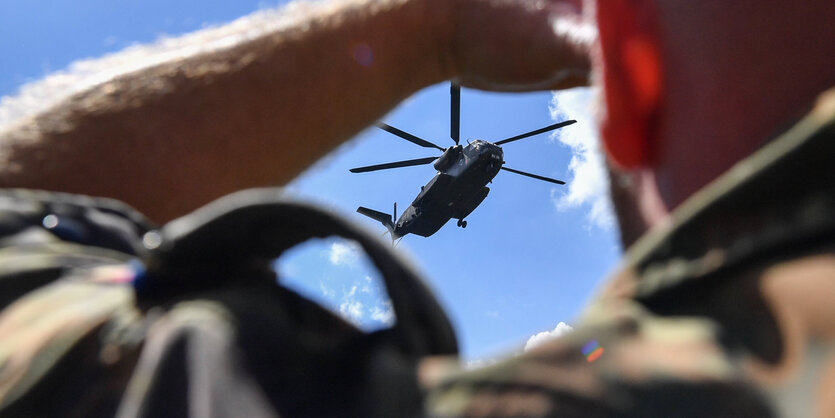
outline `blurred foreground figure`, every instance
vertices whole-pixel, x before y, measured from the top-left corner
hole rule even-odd
[[[435,380],[444,367],[425,365],[433,385],[428,403],[436,415],[503,416],[760,417],[835,416],[835,235],[835,177],[828,162],[835,153],[835,89],[835,57],[827,52],[835,43],[828,21],[835,17],[835,2],[735,1],[603,0],[596,2],[600,53],[595,67],[605,95],[601,131],[612,167],[611,186],[624,244],[629,247],[622,267],[587,309],[573,334],[494,367]]]
[[[624,263],[568,336],[491,367],[467,372],[449,366],[456,350],[454,335],[440,308],[413,273],[383,246],[325,212],[282,200],[274,191],[252,191],[226,198],[160,227],[120,203],[65,194],[12,190],[0,193],[0,307],[0,412],[4,416],[410,416],[728,416],[833,416],[835,409],[835,181],[828,164],[835,152],[835,87],[835,3],[829,1],[618,0],[580,1],[395,0],[381,1],[344,0],[284,9],[297,20],[282,20],[279,14],[260,15],[182,39],[183,54],[157,60],[54,103],[0,130],[0,186],[49,190],[121,199],[158,222],[168,221],[231,191],[285,182],[420,88],[451,78],[476,88],[517,91],[586,85],[590,68],[603,93],[600,128],[611,165],[612,192],[627,253]],[[359,240],[382,272],[398,320],[393,329],[368,336],[275,283],[268,261],[301,240],[335,234]],[[321,114],[336,115],[322,124]]]

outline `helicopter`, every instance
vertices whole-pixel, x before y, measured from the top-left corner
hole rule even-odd
[[[444,148],[426,140],[381,122],[377,127],[421,147],[437,149],[443,153],[438,157],[428,157],[353,168],[349,172],[360,173],[433,163],[436,174],[422,189],[398,220],[397,215],[397,205],[395,201],[392,215],[361,206],[356,211],[383,224],[394,241],[408,234],[430,237],[451,219],[457,219],[457,226],[465,229],[467,225],[465,218],[477,208],[487,196],[490,190],[486,185],[502,170],[548,182],[563,185],[563,181],[521,171],[504,166],[502,145],[574,124],[577,120],[567,120],[522,134],[494,142],[478,139],[471,141],[465,146],[459,145],[460,123],[460,86],[453,83],[450,88],[451,103],[450,110],[450,135],[455,145]]]

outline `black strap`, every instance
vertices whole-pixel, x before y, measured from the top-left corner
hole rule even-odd
[[[278,189],[255,189],[236,193],[218,200],[186,216],[170,222],[146,241],[159,246],[152,250],[148,265],[148,273],[138,285],[138,295],[140,299],[177,285],[171,280],[192,281],[191,287],[210,276],[229,280],[242,276],[238,274],[202,274],[180,275],[162,274],[166,271],[184,271],[177,266],[203,265],[214,271],[220,269],[227,273],[274,260],[286,250],[310,239],[337,236],[353,240],[360,244],[381,274],[397,319],[392,331],[406,351],[416,356],[457,353],[457,344],[451,324],[435,298],[413,270],[376,237],[368,234],[352,224],[320,208],[286,199]]]

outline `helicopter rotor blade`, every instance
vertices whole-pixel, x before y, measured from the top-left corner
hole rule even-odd
[[[384,123],[380,122],[376,126],[384,130],[408,141],[420,146],[428,148],[435,148],[443,152],[445,149],[435,144],[413,135],[393,127]]]
[[[559,184],[565,184],[565,182],[558,180],[521,171],[505,167],[501,167],[502,170],[504,170],[521,175],[548,182]]]
[[[518,140],[553,130],[576,123],[576,120],[569,120],[550,125],[543,128],[509,138],[499,141],[495,142],[494,145],[501,145]]]
[[[452,84],[450,88],[451,101],[450,112],[450,135],[457,146],[459,144],[460,136],[460,85]]]
[[[349,171],[353,173],[360,173],[380,170],[412,166],[428,164],[439,158],[437,157],[428,157],[426,158],[414,159],[381,164],[361,167],[350,169]]]

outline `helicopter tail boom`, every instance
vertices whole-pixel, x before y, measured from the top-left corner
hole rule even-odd
[[[393,235],[395,227],[394,222],[391,215],[378,211],[361,206],[357,208],[357,212],[368,217],[378,221],[384,225],[388,230]]]

